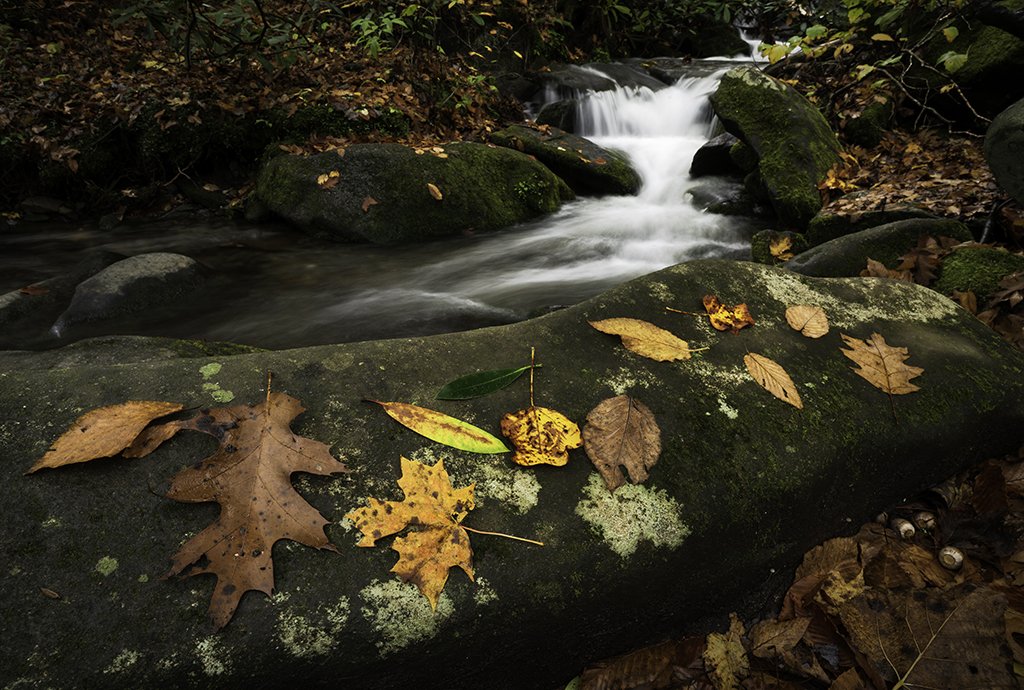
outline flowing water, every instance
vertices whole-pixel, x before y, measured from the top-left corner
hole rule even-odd
[[[280,227],[170,222],[107,231],[28,226],[0,232],[0,293],[49,277],[75,263],[86,249],[101,249],[129,254],[166,250],[190,255],[206,267],[209,278],[197,298],[129,319],[92,324],[58,338],[47,328],[57,314],[39,313],[38,329],[28,326],[0,334],[0,347],[53,347],[81,337],[117,333],[226,340],[273,348],[436,333],[518,321],[553,308],[576,303],[631,278],[692,258],[742,256],[749,248],[750,221],[704,213],[692,204],[686,192],[696,183],[687,175],[693,154],[712,132],[707,99],[730,64],[724,61],[694,62],[692,75],[661,91],[622,89],[594,94],[583,100],[578,114],[579,134],[627,155],[644,182],[638,195],[580,199],[539,221],[492,234],[457,238],[404,247],[383,247],[329,244]]]

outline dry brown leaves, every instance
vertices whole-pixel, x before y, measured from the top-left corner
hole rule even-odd
[[[785,369],[775,361],[757,353],[747,353],[744,357],[744,363],[755,382],[774,396],[798,409],[803,409],[803,404],[795,385]]]
[[[904,363],[910,356],[907,348],[890,346],[880,334],[874,332],[866,342],[842,333],[842,338],[848,349],[840,349],[844,355],[858,365],[854,372],[882,391],[890,395],[905,394],[916,392],[920,388],[909,381],[923,373],[924,369]]]
[[[605,482],[608,489],[613,492],[626,482],[621,467],[625,467],[632,482],[641,483],[647,479],[649,471],[658,460],[661,450],[661,433],[654,416],[648,407],[641,402],[627,395],[621,395],[603,401],[588,413],[583,432],[584,449]]]
[[[794,305],[786,308],[785,317],[789,325],[806,337],[814,339],[822,337],[829,332],[829,327],[827,315],[821,307],[810,305]]]

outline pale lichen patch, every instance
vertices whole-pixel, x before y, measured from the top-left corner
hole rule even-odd
[[[672,302],[675,298],[673,293],[669,287],[665,283],[654,281],[652,281],[648,286],[649,293],[656,299],[665,302]]]
[[[477,587],[474,593],[474,600],[477,605],[485,605],[499,599],[498,595],[491,586],[489,581],[481,577],[476,577],[476,583]]]
[[[475,458],[469,462],[463,462],[458,459],[446,462],[455,486],[463,486],[475,483],[474,495],[478,507],[484,505],[489,498],[501,502],[523,515],[536,506],[541,485],[532,472],[510,468],[507,460],[498,458]]]
[[[739,414],[738,410],[732,407],[728,404],[723,396],[718,396],[719,410],[727,417],[734,420],[738,418]]]
[[[217,676],[225,674],[229,670],[230,664],[223,656],[222,653],[221,643],[217,637],[212,636],[197,640],[195,647],[195,653],[200,662],[204,673],[208,676]]]
[[[165,671],[178,667],[178,653],[175,652],[159,660],[156,664],[157,669]]]
[[[621,395],[626,394],[638,388],[648,388],[658,382],[657,378],[653,374],[648,371],[640,369],[630,369],[622,366],[616,373],[610,375],[601,382],[610,389],[617,395]]]
[[[95,571],[99,573],[105,577],[110,575],[118,569],[118,560],[109,556],[104,556],[95,564]]]
[[[50,516],[41,523],[44,528],[55,528],[61,526],[61,521],[58,517]]]
[[[222,368],[222,364],[215,362],[211,362],[198,369],[204,380],[208,380],[220,372]]]
[[[311,658],[327,655],[338,643],[338,636],[347,622],[350,610],[348,598],[343,596],[338,602],[321,613],[311,617],[306,617],[284,610],[278,615],[277,631],[279,640],[287,652],[298,658]]]
[[[137,663],[140,658],[140,654],[136,651],[128,649],[124,649],[115,657],[103,672],[105,674],[121,673],[128,669]]]
[[[381,656],[390,655],[417,641],[430,638],[437,634],[441,625],[455,611],[451,599],[444,591],[440,596],[436,611],[432,611],[429,603],[415,585],[397,580],[380,581],[375,580],[361,590],[360,595],[367,605],[361,608],[361,612],[378,636],[377,646]]]
[[[641,541],[650,541],[655,547],[677,548],[691,532],[691,528],[682,522],[679,504],[663,490],[652,489],[643,484],[625,484],[613,493],[608,490],[599,474],[592,472],[583,491],[584,497],[575,508],[576,514],[583,518],[611,549],[623,559],[633,554]]]

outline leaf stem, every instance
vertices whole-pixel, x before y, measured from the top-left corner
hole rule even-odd
[[[534,405],[534,380],[535,358],[535,347],[531,347],[530,381],[530,407],[532,408]]]
[[[706,316],[708,315],[694,312],[680,310],[669,307],[665,307],[666,311],[687,315],[699,317]]]
[[[539,541],[498,532],[478,530],[467,526],[463,524],[459,525],[467,531],[478,534],[496,536],[529,543],[540,546],[544,546],[544,543]]]

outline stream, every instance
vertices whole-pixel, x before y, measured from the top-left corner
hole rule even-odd
[[[749,219],[708,214],[695,207],[687,193],[696,183],[687,173],[695,151],[709,138],[712,126],[706,99],[733,60],[694,61],[691,75],[660,91],[620,89],[590,95],[580,105],[578,133],[628,156],[644,182],[638,195],[578,199],[543,219],[495,233],[398,247],[337,244],[311,238],[284,226],[188,220],[158,221],[111,230],[43,224],[23,225],[0,231],[0,294],[66,271],[92,249],[131,255],[157,251],[183,253],[202,263],[209,277],[194,298],[130,317],[80,326],[59,337],[49,330],[59,311],[42,310],[17,328],[0,331],[0,348],[50,349],[84,337],[114,334],[152,335],[230,341],[274,349],[455,331],[513,322],[581,301],[627,280],[685,260],[701,258],[746,256],[754,223]],[[734,181],[702,177],[701,187],[726,190]]]

